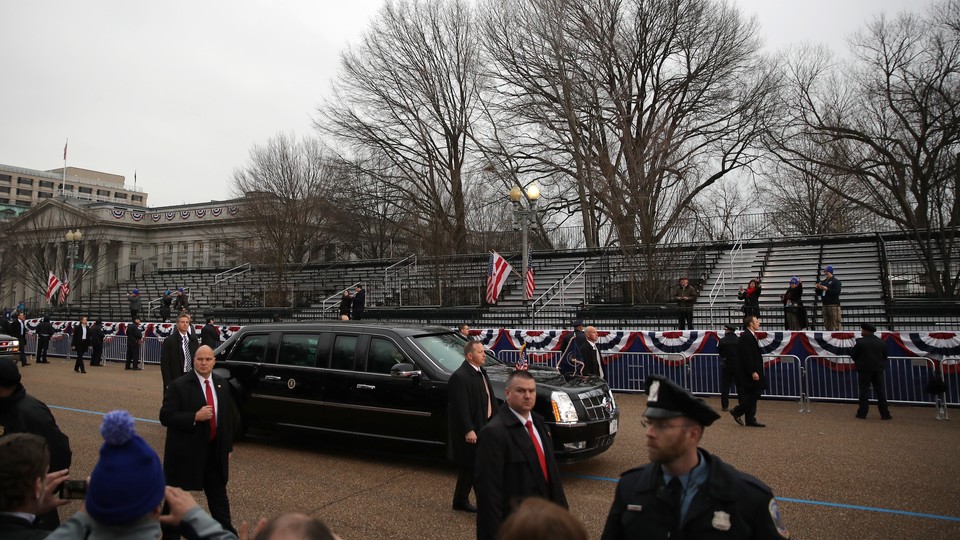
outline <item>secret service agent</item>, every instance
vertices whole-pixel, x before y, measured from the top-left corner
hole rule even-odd
[[[647,408],[645,412],[646,435],[650,464],[622,473],[601,539],[608,540],[641,538],[648,539],[755,539],[790,538],[772,492],[764,483],[727,465],[717,457],[698,447],[705,426],[709,425],[720,416],[704,402],[668,379],[652,375],[647,382]]]

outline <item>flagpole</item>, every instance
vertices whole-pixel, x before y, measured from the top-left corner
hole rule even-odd
[[[64,196],[66,176],[67,160],[68,143],[69,139],[67,138],[65,143],[63,157],[63,161],[62,176],[60,188],[60,196],[62,197]]]

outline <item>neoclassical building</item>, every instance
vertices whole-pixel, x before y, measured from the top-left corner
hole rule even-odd
[[[149,208],[78,199],[67,194],[45,199],[5,224],[7,241],[0,248],[4,252],[0,262],[0,304],[9,306],[23,300],[35,306],[43,301],[49,271],[69,281],[73,295],[89,295],[110,285],[161,269],[188,269],[231,266],[240,262],[239,252],[244,248],[253,248],[253,242],[244,231],[243,199]],[[82,233],[79,241],[71,234],[69,241],[67,234],[77,232]]]

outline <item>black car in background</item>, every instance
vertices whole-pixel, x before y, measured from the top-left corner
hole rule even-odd
[[[0,332],[0,358],[8,358],[12,360],[16,363],[19,363],[19,355],[20,347],[26,344],[21,344],[17,338]]]
[[[231,381],[242,427],[279,427],[364,436],[387,440],[443,445],[447,442],[448,379],[463,362],[464,339],[445,327],[383,325],[352,322],[324,323],[277,323],[245,326],[217,349],[217,373]],[[609,387],[600,377],[566,379],[555,370],[533,367],[529,371],[537,380],[537,401],[535,410],[545,418],[550,427],[555,450],[560,459],[571,460],[597,455],[611,446],[617,432],[619,412]],[[486,366],[497,400],[503,402],[506,378],[513,368],[500,363],[490,353]]]

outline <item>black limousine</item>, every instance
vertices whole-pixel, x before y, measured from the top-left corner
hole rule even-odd
[[[245,326],[216,349],[217,373],[230,381],[238,408],[239,430],[252,427],[301,429],[445,446],[447,439],[448,379],[464,360],[464,338],[443,327],[389,325],[361,322],[331,322],[327,323],[276,323]],[[536,411],[548,421],[558,459],[577,460],[602,453],[611,446],[617,433],[619,412],[609,387],[599,377],[573,377],[568,380],[555,370],[531,366],[529,371],[537,381]],[[505,381],[512,368],[497,361],[490,353],[486,367],[498,401],[503,402]]]

